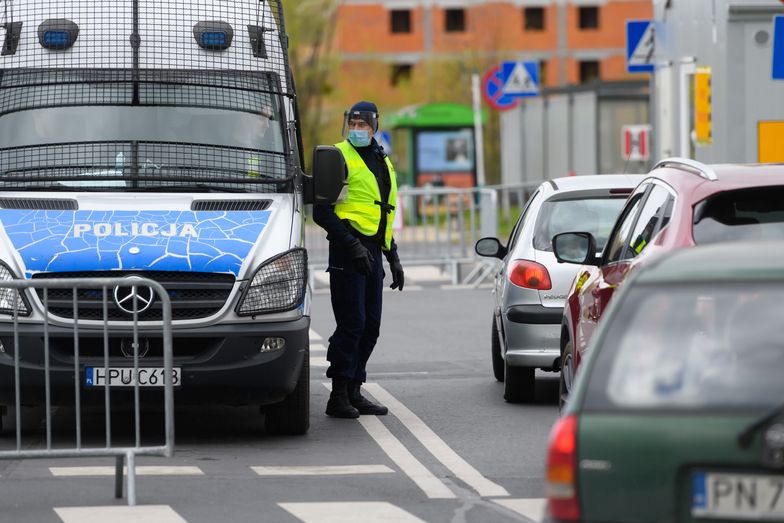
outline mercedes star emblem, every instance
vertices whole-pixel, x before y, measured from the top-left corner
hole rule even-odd
[[[149,309],[153,305],[154,299],[154,291],[150,287],[138,285],[130,285],[126,286],[116,286],[113,293],[115,304],[124,312],[131,315],[134,313],[134,296],[136,299],[136,303],[137,313],[141,314]]]

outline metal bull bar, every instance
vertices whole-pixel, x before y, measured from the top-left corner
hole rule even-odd
[[[115,497],[122,498],[123,460],[127,462],[127,505],[136,505],[135,457],[140,455],[172,457],[174,448],[174,418],[172,330],[171,325],[172,315],[169,295],[159,283],[139,277],[125,278],[92,278],[13,280],[0,282],[0,309],[13,303],[13,312],[0,313],[9,317],[0,316],[0,323],[12,324],[13,330],[13,361],[16,428],[16,449],[0,451],[0,459],[62,458],[81,457],[116,457],[115,480]],[[112,327],[109,323],[108,304],[109,289],[126,288],[131,289],[133,344],[133,368],[134,446],[112,447],[111,401],[110,386],[108,382],[110,364],[109,355],[109,337]],[[139,313],[147,304],[137,290],[149,287],[160,301],[162,308],[162,329],[164,377],[172,377],[163,380],[165,431],[165,442],[158,446],[142,446],[139,377]],[[50,350],[50,331],[55,324],[61,325],[69,320],[52,321],[49,312],[49,289],[71,289],[73,298],[73,381],[75,404],[75,446],[71,448],[54,448],[52,442],[52,396]],[[94,328],[93,334],[102,327],[103,345],[104,397],[105,421],[105,447],[84,447],[82,440],[82,385],[85,379],[80,360],[80,328]],[[21,423],[21,370],[44,371],[46,449],[23,449]],[[43,369],[29,365],[19,353],[25,350],[20,344],[20,325],[40,326],[43,334]],[[102,320],[92,320],[88,326],[79,317],[78,290],[102,291]],[[20,321],[20,307],[24,306],[31,316],[35,313],[25,291],[31,289],[43,289],[42,303],[45,313],[41,322]],[[54,370],[65,370],[61,365]]]

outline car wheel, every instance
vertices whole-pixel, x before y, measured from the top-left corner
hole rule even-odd
[[[265,409],[265,430],[268,434],[283,435],[303,435],[309,430],[310,395],[309,351],[306,351],[300,374],[295,389],[281,402],[270,406]]]
[[[504,382],[504,361],[501,354],[502,349],[499,335],[496,326],[495,317],[493,317],[491,337],[491,352],[493,371],[496,380],[500,382]]]
[[[505,362],[504,367],[505,371],[504,388],[504,399],[508,402],[513,403],[532,402],[535,398],[535,368],[529,367],[514,367]]]
[[[574,363],[572,342],[568,341],[564,347],[561,359],[561,368],[559,384],[559,410],[561,410],[565,407],[571,392],[574,381]]]

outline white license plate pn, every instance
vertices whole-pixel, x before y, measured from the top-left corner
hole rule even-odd
[[[772,520],[781,521],[784,517],[784,475],[731,474],[721,473],[695,473],[692,477],[692,516],[705,518],[726,519]]]
[[[129,367],[87,367],[85,374],[85,387],[92,387],[133,387],[138,383],[139,387],[162,387],[165,385],[166,373],[164,368],[160,367],[144,367],[136,369]],[[181,368],[177,367],[172,369],[172,384],[176,386],[180,385]]]

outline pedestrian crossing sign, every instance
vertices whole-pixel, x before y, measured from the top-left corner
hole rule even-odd
[[[655,44],[654,25],[651,20],[629,20],[626,25],[627,49],[627,71],[630,73],[647,73],[654,72],[654,56]]]
[[[527,97],[538,96],[540,92],[539,63],[535,61],[514,61],[501,63],[502,71],[502,90],[505,95],[513,97]]]

